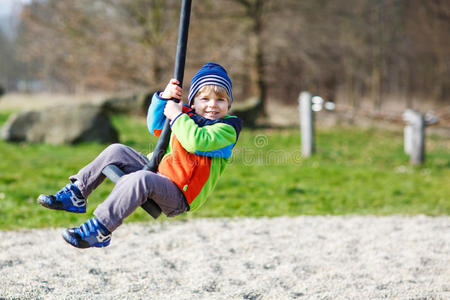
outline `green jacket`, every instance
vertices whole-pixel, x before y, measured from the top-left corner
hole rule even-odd
[[[212,191],[230,159],[233,148],[237,142],[242,125],[242,121],[238,117],[230,116],[216,120],[210,120],[197,115],[188,107],[184,105],[182,113],[170,123],[172,132],[168,149],[159,166],[158,172],[170,178],[179,188],[183,193],[192,211],[203,205]],[[165,121],[164,110],[167,100],[160,98],[158,92],[153,95],[147,116],[147,125],[150,132],[159,137]]]

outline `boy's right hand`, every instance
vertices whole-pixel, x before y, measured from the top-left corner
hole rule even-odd
[[[182,94],[183,90],[182,89],[179,85],[180,84],[178,80],[174,79],[171,79],[167,85],[164,91],[161,96],[164,99],[170,99],[174,98],[180,100],[182,100]]]

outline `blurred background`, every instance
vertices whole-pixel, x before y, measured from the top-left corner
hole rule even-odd
[[[263,116],[291,105],[296,105],[299,92],[306,90],[336,104],[336,111],[345,111],[350,119],[358,115],[391,120],[399,118],[406,107],[424,111],[434,110],[443,126],[450,118],[450,56],[450,2],[445,0],[395,0],[391,1],[349,0],[318,1],[314,0],[197,0],[193,2],[186,69],[186,88],[194,72],[206,61],[218,61],[228,69],[233,81],[236,103],[254,97],[260,98],[258,113]],[[68,1],[46,0],[0,0],[0,85],[3,92],[83,94],[105,92],[132,91],[164,86],[173,73],[181,0],[90,0]],[[289,124],[293,118],[272,118],[274,123]]]
[[[410,214],[449,215],[450,206],[450,0],[193,0],[184,86],[188,90],[191,77],[206,61],[215,61],[225,66],[233,80],[234,110],[243,116],[245,126],[226,172],[207,204],[192,217],[364,214]],[[35,199],[41,193],[52,194],[67,183],[67,178],[90,161],[111,142],[118,141],[146,154],[154,149],[156,138],[149,135],[145,122],[146,102],[155,90],[163,89],[173,74],[181,0],[0,0],[0,123],[4,140],[0,140],[0,229],[27,227],[66,226],[84,221],[84,216],[53,213],[38,206]],[[426,117],[426,160],[411,165],[404,143],[405,109],[416,110]],[[301,153],[298,101],[301,91],[308,91],[318,102],[313,105],[316,133],[314,156],[306,157]],[[89,198],[89,213],[110,194],[113,184],[107,180]],[[129,221],[149,221],[149,216],[139,209]],[[93,102],[94,106],[70,106],[53,110],[55,103],[71,104]],[[30,108],[41,109],[39,116],[36,112],[13,116],[19,111]],[[92,133],[103,126],[103,131]]]

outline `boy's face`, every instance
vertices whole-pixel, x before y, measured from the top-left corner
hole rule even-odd
[[[207,119],[214,120],[223,118],[228,114],[229,100],[225,97],[221,97],[216,94],[213,90],[209,90],[201,89],[195,97],[193,103],[191,107],[194,109],[195,113]]]

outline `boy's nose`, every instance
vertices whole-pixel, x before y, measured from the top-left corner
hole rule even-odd
[[[210,107],[215,107],[217,105],[217,101],[215,99],[211,99],[208,104],[209,104]]]

